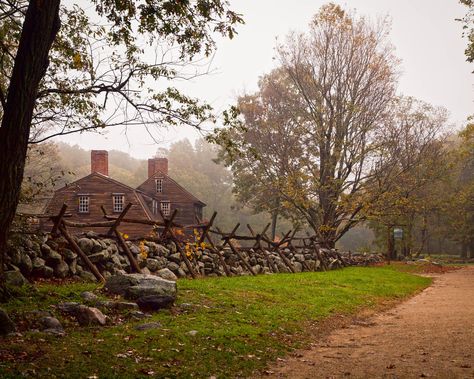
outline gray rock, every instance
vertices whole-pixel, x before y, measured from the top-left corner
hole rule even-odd
[[[138,310],[134,311],[132,311],[128,314],[132,317],[138,319],[140,319],[149,318],[153,316],[151,315]]]
[[[76,259],[77,259],[77,254],[72,251],[72,250],[65,248],[63,249],[62,250],[62,254],[64,257],[66,261],[70,262]]]
[[[147,259],[146,260],[146,265],[150,271],[154,272],[160,269],[160,264],[158,260],[157,259],[149,258]]]
[[[64,278],[68,275],[69,271],[69,267],[67,263],[63,261],[61,261],[55,266],[54,270],[54,274],[58,277],[60,278]]]
[[[138,255],[140,252],[139,248],[135,245],[131,244],[129,246],[130,250],[133,254]]]
[[[114,243],[110,243],[108,247],[107,248],[107,249],[111,255],[119,253],[118,252],[118,248],[116,244]]]
[[[157,276],[158,275],[162,278],[167,280],[176,281],[178,278],[172,271],[167,268],[163,268],[157,272]]]
[[[10,262],[14,265],[20,265],[22,258],[23,253],[22,252],[20,247],[19,246],[13,247],[15,246],[9,246],[7,253],[7,255],[10,259]]]
[[[169,254],[169,250],[167,249],[163,246],[154,242],[147,241],[145,244],[149,249],[149,254],[152,255],[157,255],[166,256]]]
[[[20,287],[29,283],[25,277],[24,277],[20,271],[6,271],[4,272],[5,280],[6,284],[12,286],[16,286]]]
[[[95,276],[90,272],[88,271],[81,271],[79,274],[80,276],[84,281],[95,282],[96,280]]]
[[[119,301],[117,302],[112,302],[111,307],[112,305],[112,309],[121,310],[138,310],[139,306],[135,303],[131,302],[123,302]]]
[[[41,276],[45,278],[49,278],[53,277],[54,273],[53,267],[52,269],[51,267],[44,265],[41,271],[40,277]]]
[[[69,268],[70,272],[72,275],[76,275],[77,273],[77,260],[75,259],[76,260],[72,260],[69,264]]]
[[[106,261],[109,257],[109,253],[105,250],[104,251],[100,251],[100,252],[89,255],[88,257],[92,263],[98,263]]]
[[[43,256],[48,256],[52,250],[50,246],[46,244],[42,244],[40,250],[41,248],[41,252]]]
[[[28,254],[24,254],[22,257],[19,267],[22,273],[27,276],[31,274],[33,267],[32,261],[29,255]]]
[[[125,270],[121,269],[119,269],[115,268],[113,272],[113,275],[118,275],[127,274]]]
[[[87,302],[94,302],[98,300],[98,296],[93,293],[89,291],[85,291],[80,294],[80,295],[83,300]]]
[[[167,264],[167,268],[172,271],[172,272],[176,274],[179,269],[180,268],[178,264],[174,262],[170,262]]]
[[[96,232],[90,231],[86,233],[86,237],[91,238],[97,238],[98,236],[98,234]]]
[[[292,264],[294,268],[295,271],[297,272],[301,272],[303,271],[303,267],[302,263],[298,262],[293,262]]]
[[[47,254],[43,253],[43,257],[45,260],[47,265],[51,266],[52,267],[62,261],[62,256],[58,253],[56,251],[50,250],[49,251]]]
[[[186,277],[186,273],[183,269],[179,268],[177,272],[177,276],[180,278],[184,278]]]
[[[112,262],[114,266],[119,267],[123,266],[122,265],[122,263],[119,256],[115,254],[114,254],[112,255],[111,256],[111,262]]]
[[[176,298],[171,296],[165,296],[149,295],[147,296],[143,296],[137,299],[136,302],[140,309],[144,311],[156,311],[161,309],[170,308],[173,304]]]
[[[192,336],[196,336],[198,333],[198,331],[194,330],[192,330],[188,332],[185,334]]]
[[[160,245],[158,243],[156,253],[161,256],[167,257],[170,253],[170,250],[165,247],[166,246]]]
[[[45,260],[39,257],[35,257],[32,262],[32,266],[33,270],[35,270],[42,269],[46,263]]]
[[[63,303],[57,304],[56,307],[62,312],[69,314],[74,314],[80,305],[79,303],[75,302],[65,302]]]
[[[298,262],[304,262],[305,260],[305,258],[303,254],[295,254],[294,257]]]
[[[212,263],[213,263],[213,261],[212,257],[211,257],[207,255],[203,255],[201,259],[203,261],[201,262],[207,263],[205,262]]]
[[[176,298],[177,294],[177,287],[175,282],[167,280],[157,276],[140,274],[126,274],[124,275],[114,275],[106,281],[105,286],[110,293],[121,295],[128,299],[135,300],[141,297],[153,295],[160,296],[168,296]]]
[[[12,321],[8,315],[4,310],[0,308],[0,335],[7,335],[15,332],[16,330],[15,324]]]
[[[150,275],[151,273],[151,272],[147,267],[143,267],[141,270],[141,273],[146,275]]]
[[[31,250],[37,255],[39,255],[41,251],[40,244],[36,242],[33,241],[32,244]]]
[[[77,243],[81,249],[85,254],[90,254],[93,247],[93,241],[87,238],[80,238],[77,242]]]
[[[91,253],[94,254],[95,254],[107,249],[107,246],[104,246],[101,242],[100,240],[91,240],[92,242],[92,246]]]
[[[155,329],[159,329],[163,326],[158,322],[150,322],[152,323],[148,323],[135,326],[135,328],[133,329],[140,331],[151,330]]]
[[[65,334],[63,326],[61,324],[57,318],[48,316],[49,317],[43,317],[40,321],[43,327],[42,331],[49,334],[59,335],[63,335]]]
[[[169,255],[168,259],[173,263],[180,264],[182,259],[181,260],[181,255],[179,253],[175,253],[170,255]]]
[[[105,325],[107,318],[99,309],[93,307],[89,307],[84,305],[79,305],[74,313],[74,316],[78,322],[80,326],[99,325]]]
[[[58,249],[58,243],[53,240],[50,239],[46,241],[46,243],[52,250],[57,251]]]
[[[170,242],[167,247],[168,250],[173,254],[177,252],[177,248],[175,243],[174,242]]]

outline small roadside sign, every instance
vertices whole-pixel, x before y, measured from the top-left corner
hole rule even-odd
[[[393,234],[395,239],[402,239],[403,237],[403,229],[399,228],[394,228],[393,230]]]

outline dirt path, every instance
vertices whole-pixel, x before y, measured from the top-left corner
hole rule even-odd
[[[433,285],[418,295],[387,312],[373,317],[365,322],[360,322],[343,329],[336,330],[325,340],[315,344],[311,350],[302,352],[271,369],[274,373],[269,377],[282,378],[416,378],[420,377],[439,378],[474,378],[474,266],[436,277]]]

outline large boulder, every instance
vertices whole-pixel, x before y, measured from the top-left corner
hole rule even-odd
[[[169,296],[176,300],[177,292],[177,286],[175,282],[156,276],[136,273],[132,274],[115,275],[107,279],[105,286],[110,293],[120,295],[131,300],[136,300],[144,296]]]

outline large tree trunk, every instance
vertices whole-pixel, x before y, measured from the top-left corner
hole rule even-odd
[[[15,214],[19,199],[20,189],[22,181],[32,117],[40,82],[44,75],[49,64],[48,57],[52,44],[60,27],[59,12],[60,0],[31,0],[26,13],[16,57],[8,90],[8,94],[0,131],[0,151],[2,155],[0,162],[0,285],[4,294],[4,268],[8,233]]]

